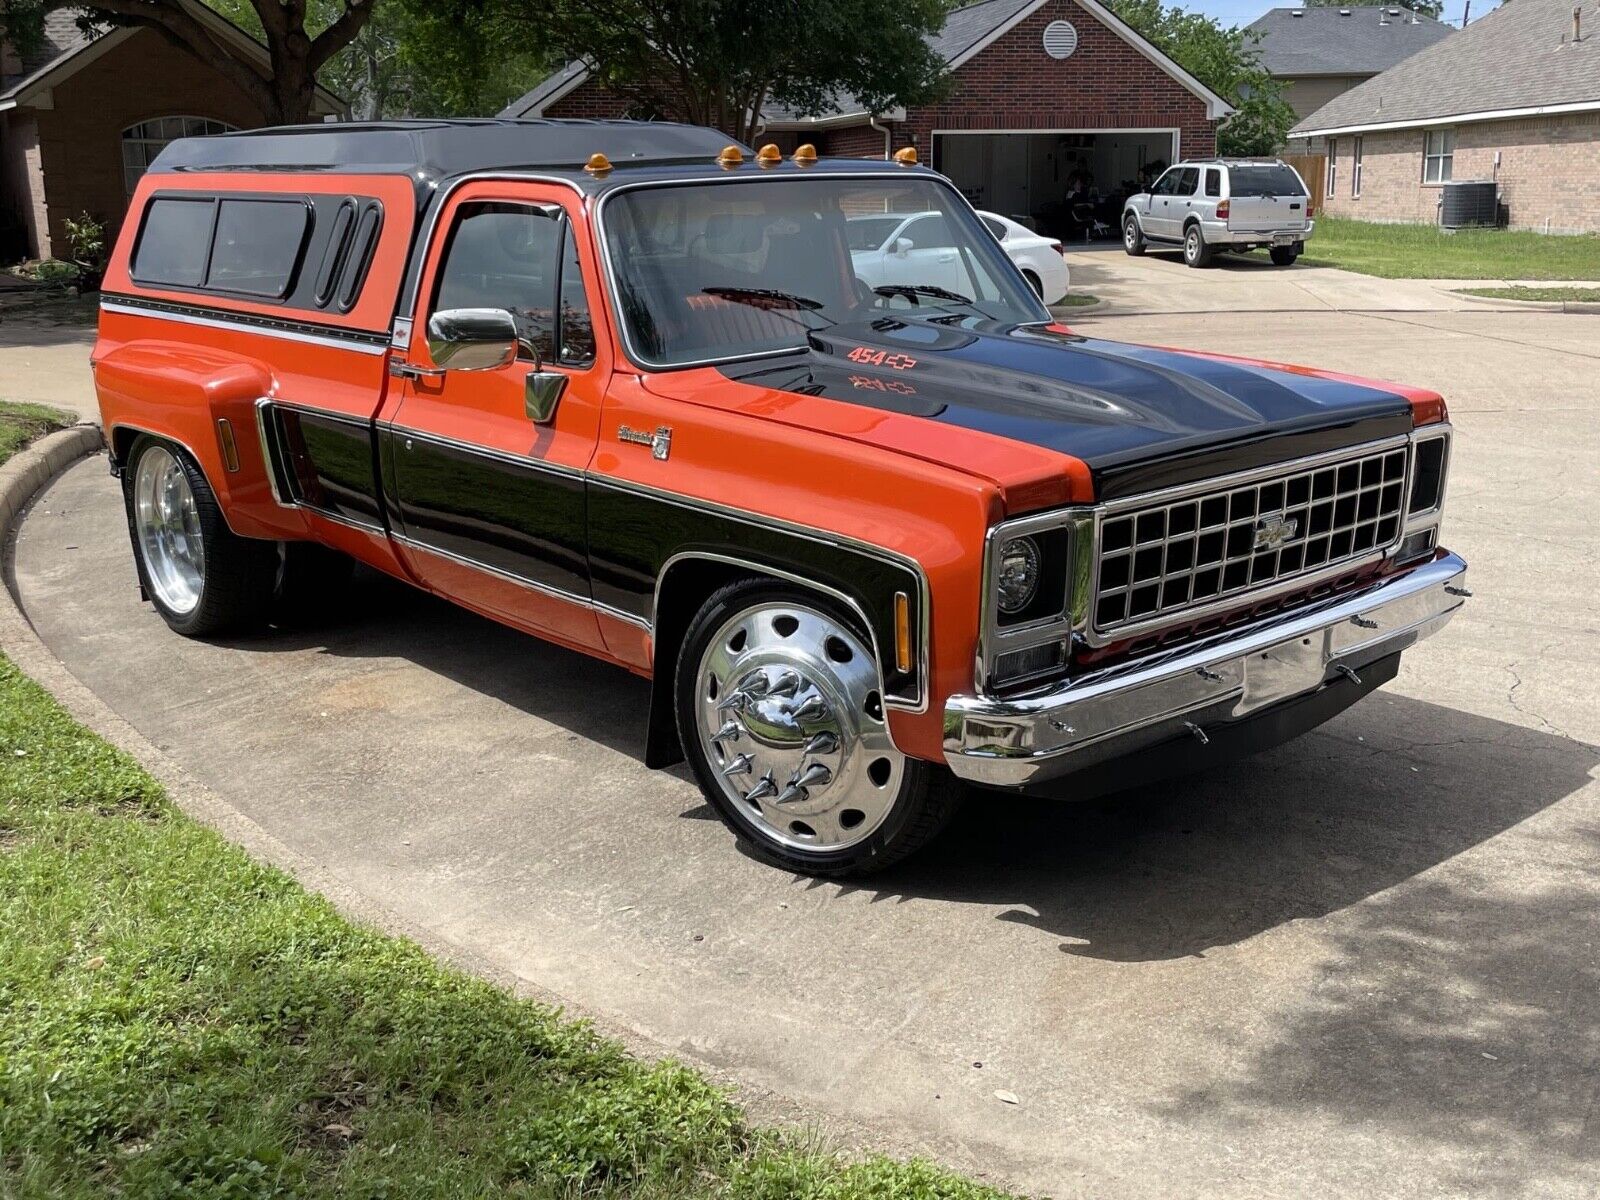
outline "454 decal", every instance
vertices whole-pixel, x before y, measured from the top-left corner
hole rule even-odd
[[[918,360],[910,355],[862,346],[858,346],[849,351],[845,357],[853,362],[864,365],[884,367],[894,370],[909,370],[915,368]]]

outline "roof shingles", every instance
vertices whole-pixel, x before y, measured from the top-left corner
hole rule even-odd
[[[1574,0],[1517,0],[1503,5],[1458,33],[1340,95],[1296,125],[1290,136],[1302,137],[1374,126],[1418,125],[1483,114],[1571,105],[1600,105],[1600,4],[1590,0],[1583,3],[1585,36],[1579,42],[1572,39]]]
[[[1258,49],[1261,64],[1275,77],[1374,75],[1388,69],[1416,53],[1449,37],[1455,31],[1441,22],[1398,8],[1358,6],[1349,7],[1273,8],[1247,28],[1259,36]]]

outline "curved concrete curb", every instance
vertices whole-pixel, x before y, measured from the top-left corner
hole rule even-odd
[[[1478,296],[1461,290],[1450,290],[1447,294],[1470,305],[1506,311],[1563,312],[1566,301],[1519,300],[1503,297]]]
[[[0,551],[3,555],[4,586],[0,588],[0,649],[24,673],[49,692],[74,719],[132,757],[161,783],[169,799],[181,810],[257,860],[289,873],[304,887],[328,900],[347,918],[418,944],[436,959],[591,1025],[600,1034],[622,1044],[633,1056],[651,1061],[673,1056],[728,1091],[753,1122],[812,1131],[847,1153],[870,1150],[904,1158],[933,1155],[951,1168],[991,1182],[995,1176],[965,1147],[937,1135],[915,1144],[891,1130],[878,1129],[805,1106],[772,1089],[754,1086],[680,1048],[672,1049],[611,1018],[576,1005],[522,975],[505,970],[470,949],[411,922],[357,890],[250,819],[198,781],[76,678],[39,637],[17,600],[14,571],[14,535],[33,500],[61,470],[103,449],[103,435],[99,425],[81,424],[43,437],[0,467]]]

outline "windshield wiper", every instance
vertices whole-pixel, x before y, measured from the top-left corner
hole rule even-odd
[[[806,297],[775,289],[715,286],[702,288],[704,294],[732,302],[775,311],[787,309],[815,312],[825,306],[822,302]]]
[[[919,296],[927,296],[937,299],[942,299],[973,306],[974,300],[959,293],[933,285],[896,285],[878,285],[872,289],[876,294],[886,296],[898,296],[909,299],[914,303],[919,303]]]

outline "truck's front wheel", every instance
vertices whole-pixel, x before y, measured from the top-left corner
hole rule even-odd
[[[707,599],[686,633],[676,670],[677,717],[684,751],[708,800],[731,828],[768,862],[800,873],[823,876],[865,874],[885,868],[919,849],[941,829],[958,806],[961,789],[943,770],[900,754],[890,737],[873,650],[851,614],[834,602],[761,581],[726,586]]]
[[[124,498],[140,582],[147,596],[172,630],[191,637],[212,635],[252,624],[262,618],[272,597],[278,553],[275,543],[241,538],[230,531],[204,474],[180,447],[161,439],[142,435],[130,449],[123,475]]]

